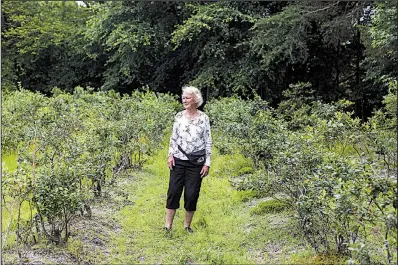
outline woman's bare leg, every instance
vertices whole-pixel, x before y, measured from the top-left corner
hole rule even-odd
[[[190,227],[194,213],[196,212],[192,211],[186,211],[184,226],[184,228],[186,227]]]
[[[171,229],[172,227],[173,221],[176,211],[176,209],[167,209],[166,207],[166,222],[165,227],[168,227],[166,228]]]

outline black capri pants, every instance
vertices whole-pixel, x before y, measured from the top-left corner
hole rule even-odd
[[[173,169],[174,170],[170,170],[170,175],[169,186],[167,194],[167,199],[166,208],[171,209],[178,209],[180,206],[180,199],[184,188],[184,207],[186,211],[196,211],[197,203],[199,196],[202,180],[200,173],[203,166],[194,165],[188,160],[182,160],[174,157],[175,165]]]

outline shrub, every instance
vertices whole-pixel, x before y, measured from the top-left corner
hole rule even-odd
[[[390,92],[384,99],[385,107],[376,112],[369,122],[363,123],[357,118],[353,118],[351,113],[343,111],[352,103],[343,100],[336,103],[327,104],[314,100],[308,84],[298,84],[285,94],[288,99],[281,103],[276,111],[270,108],[254,108],[256,101],[245,101],[235,98],[214,100],[207,105],[214,121],[215,139],[223,148],[235,151],[239,150],[245,156],[254,161],[253,172],[245,169],[237,170],[231,179],[231,184],[237,189],[264,195],[282,194],[288,197],[287,203],[296,213],[296,217],[305,238],[317,253],[333,253],[350,257],[353,263],[391,263],[397,256],[393,250],[398,245],[394,234],[397,230],[397,219],[394,214],[397,203],[394,197],[396,193],[396,160],[397,156],[396,143],[396,109],[397,103],[396,90],[397,84],[395,80],[390,81]]]
[[[173,96],[147,92],[138,92],[122,97],[113,91],[103,92],[96,92],[91,88],[76,87],[72,95],[54,88],[54,97],[49,97],[23,90],[8,92],[3,99],[2,123],[6,125],[2,127],[2,151],[16,152],[18,164],[13,172],[3,172],[4,180],[2,187],[6,194],[14,200],[18,206],[17,212],[20,213],[22,203],[27,202],[32,213],[26,231],[36,234],[23,237],[21,222],[18,213],[17,228],[17,241],[25,243],[36,242],[36,236],[39,232],[52,242],[60,243],[68,241],[70,228],[77,213],[83,206],[89,210],[88,202],[95,196],[101,196],[101,189],[112,170],[112,163],[122,160],[124,164],[118,167],[118,171],[129,167],[140,168],[150,154],[159,147],[164,138],[166,128],[170,127],[176,109],[180,106]]]
[[[251,215],[261,215],[271,213],[278,213],[288,208],[289,206],[288,204],[282,201],[273,199],[271,200],[269,200],[258,203],[250,212]]]

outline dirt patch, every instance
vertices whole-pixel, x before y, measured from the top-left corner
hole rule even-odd
[[[125,193],[118,196],[110,196],[105,192],[102,197],[96,199],[91,206],[92,217],[79,215],[74,221],[71,227],[71,236],[67,244],[60,246],[56,246],[51,243],[46,244],[42,243],[31,246],[24,246],[19,255],[15,249],[7,250],[3,250],[2,264],[88,264],[97,264],[105,261],[105,257],[109,257],[111,251],[108,244],[112,236],[123,232],[121,226],[114,217],[116,212],[125,205],[130,205],[134,203],[126,199]],[[117,189],[119,187],[113,187],[107,192],[112,192],[113,189]]]
[[[24,249],[20,250],[20,254],[21,258],[18,258],[18,254],[17,251],[11,251],[3,252],[3,264],[33,264],[37,265],[42,264],[76,264],[80,262],[75,256],[65,252],[60,248],[56,248],[50,245],[46,247],[45,246],[35,249],[29,249],[25,247]]]

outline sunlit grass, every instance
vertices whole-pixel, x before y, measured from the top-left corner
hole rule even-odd
[[[12,153],[8,154],[3,154],[2,156],[3,170],[7,170],[8,172],[12,172],[16,170],[17,166],[17,153]]]
[[[327,254],[322,254],[316,255],[311,251],[303,251],[303,252],[292,255],[291,259],[292,263],[297,264],[315,264],[313,265],[329,264],[340,265],[347,264],[348,257],[340,254],[331,253]]]
[[[213,161],[210,173],[203,181],[197,209],[191,227],[195,230],[192,235],[183,230],[183,225],[185,212],[182,199],[174,221],[172,232],[168,234],[162,230],[165,222],[165,206],[169,175],[169,171],[167,167],[167,147],[157,153],[143,171],[134,176],[141,180],[123,184],[124,189],[132,191],[128,199],[135,203],[125,207],[118,213],[117,218],[122,225],[124,232],[112,238],[112,255],[104,263],[118,263],[125,261],[132,263],[148,263],[152,264],[161,263],[184,264],[190,263],[233,264],[249,264],[274,261],[274,257],[262,253],[264,247],[280,242],[281,251],[292,250],[298,245],[305,249],[306,245],[301,243],[302,239],[290,239],[289,229],[275,229],[269,215],[260,218],[250,215],[250,201],[253,197],[250,191],[237,191],[232,188],[229,181],[229,177],[242,168],[253,166],[249,160],[240,155],[220,155],[215,149],[212,157]],[[281,218],[276,214],[274,219],[288,219],[284,214]],[[281,256],[288,258],[290,252]]]
[[[13,198],[6,194],[3,194],[3,198],[1,200],[1,204],[2,234],[2,248],[13,247],[16,243],[16,232],[17,228],[18,212],[19,202],[17,198]],[[12,172],[16,170],[17,166],[17,155],[18,154],[14,153],[2,155],[3,171]],[[29,204],[27,201],[23,201],[21,205],[20,214],[20,218],[22,221],[31,220],[31,215],[35,215],[35,212],[31,212]]]
[[[203,181],[197,210],[193,220],[192,227],[195,233],[189,234],[183,230],[183,225],[185,212],[182,199],[174,221],[172,232],[168,233],[162,230],[165,222],[165,206],[169,175],[169,170],[167,166],[167,147],[165,143],[163,148],[154,156],[148,162],[140,172],[133,171],[128,173],[129,177],[118,178],[116,186],[108,187],[116,192],[127,194],[126,198],[132,204],[123,206],[124,197],[118,200],[112,197],[120,207],[112,217],[121,225],[120,231],[110,234],[109,242],[105,246],[109,254],[94,252],[83,241],[79,241],[79,237],[72,237],[65,251],[73,255],[83,262],[89,260],[104,264],[138,263],[143,264],[283,264],[289,264],[294,261],[299,262],[307,257],[314,257],[315,253],[309,248],[300,234],[289,210],[278,213],[264,213],[260,215],[253,215],[252,211],[262,201],[251,191],[239,191],[232,188],[229,179],[234,176],[253,167],[252,161],[240,155],[220,155],[216,149],[213,150],[212,163],[210,174]]]
[[[113,263],[125,259],[134,263],[235,263],[252,263],[253,261],[246,256],[246,250],[241,246],[245,244],[244,234],[245,214],[241,214],[244,209],[238,205],[240,196],[231,196],[235,193],[240,193],[231,188],[227,176],[219,174],[223,164],[228,165],[217,153],[213,154],[212,172],[202,181],[202,189],[198,204],[198,209],[193,219],[192,228],[196,231],[192,234],[188,234],[183,229],[185,211],[181,200],[181,207],[177,212],[172,231],[169,235],[162,230],[165,220],[165,205],[169,174],[167,166],[167,148],[165,148],[154,157],[150,164],[146,166],[143,172],[138,173],[140,181],[135,188],[135,192],[129,196],[129,200],[135,201],[134,205],[126,207],[120,211],[118,218],[122,225],[127,238],[123,239],[119,237],[113,239],[117,249],[116,255],[106,262]],[[236,163],[241,164],[244,158],[239,158]],[[213,167],[219,169],[213,171]],[[231,165],[236,166],[232,161]],[[133,188],[133,183],[129,188]]]

